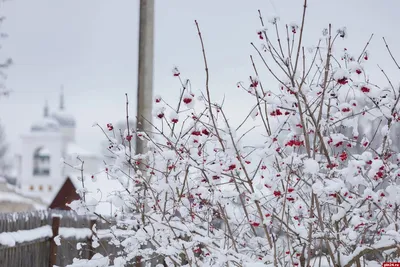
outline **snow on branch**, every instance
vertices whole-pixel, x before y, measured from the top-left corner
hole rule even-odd
[[[195,20],[195,30],[198,35],[206,75],[204,83],[192,85],[190,80],[183,78],[184,71],[174,66],[172,74],[179,88],[175,103],[169,103],[164,96],[155,96],[153,118],[143,118],[153,128],[148,132],[139,132],[127,125],[128,132],[117,132],[111,123],[100,127],[108,142],[107,147],[115,162],[108,162],[104,169],[107,179],[121,187],[106,195],[88,188],[79,189],[82,199],[70,204],[80,214],[94,214],[99,203],[111,202],[116,223],[109,231],[96,231],[97,238],[108,237],[111,243],[120,245],[122,252],[113,260],[116,266],[143,262],[173,266],[207,267],[212,266],[361,266],[365,263],[372,266],[388,261],[400,261],[399,245],[400,165],[400,88],[382,71],[389,84],[377,85],[371,80],[366,64],[372,57],[368,50],[372,35],[361,52],[338,48],[350,38],[345,26],[337,29],[330,25],[322,31],[321,40],[308,50],[303,43],[306,20],[307,1],[304,1],[302,21],[285,25],[282,32],[278,17],[268,20],[271,28],[267,31],[261,11],[259,15],[262,29],[255,32],[257,41],[250,44],[255,54],[249,60],[250,72],[234,78],[238,88],[234,93],[243,96],[240,101],[252,101],[249,110],[243,103],[233,115],[224,106],[226,99],[219,101],[212,99],[211,73],[208,68],[206,47],[199,24]],[[148,153],[135,155],[130,141],[135,137],[147,142]],[[108,252],[97,258],[108,267]],[[393,55],[385,39],[387,50]],[[195,92],[191,87],[203,88]]]

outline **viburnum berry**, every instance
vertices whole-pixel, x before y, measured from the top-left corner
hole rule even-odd
[[[347,31],[346,27],[343,27],[337,30],[338,35],[342,38],[345,38],[347,35]]]
[[[370,91],[370,89],[368,87],[364,86],[362,86],[361,89],[361,91],[365,93],[369,93]]]
[[[165,107],[159,107],[155,112],[155,116],[160,119],[163,119],[165,115],[164,113],[165,109]]]
[[[182,101],[187,105],[191,104],[193,101],[193,94],[184,94],[183,97]]]
[[[209,135],[211,133],[205,128],[200,132],[205,135]]]
[[[368,60],[369,56],[368,58],[369,55],[368,52],[365,52],[364,55],[364,60]]]
[[[131,142],[132,138],[132,135],[127,135],[126,138],[127,141],[130,142]]]
[[[108,123],[107,126],[108,130],[111,131],[114,129],[113,125],[110,123]]]
[[[193,130],[195,131],[192,131],[191,135],[197,136],[201,136],[201,132],[197,130]]]
[[[252,222],[251,225],[255,227],[257,227],[261,224],[257,222],[256,222]]]
[[[257,87],[259,83],[258,78],[254,77],[250,77],[250,83],[251,81],[250,88],[255,88]]]
[[[304,145],[304,141],[296,140],[292,140],[288,141],[285,145],[285,146],[289,146],[291,147],[295,146],[297,147],[302,146]]]
[[[296,34],[297,30],[299,27],[297,24],[293,23],[290,24],[290,25],[292,33],[295,34]]]
[[[280,109],[277,109],[273,111],[269,114],[272,116],[278,116],[283,115],[283,114]]]
[[[190,98],[184,98],[183,101],[185,104],[188,104],[192,102],[192,99]]]
[[[177,67],[174,67],[172,71],[173,72],[173,76],[176,77],[177,77],[181,74],[180,73]]]
[[[233,164],[229,165],[227,170],[225,171],[231,171],[235,169],[236,168],[236,164]]]
[[[162,99],[161,96],[156,96],[155,98],[155,102],[158,103],[160,103]]]
[[[348,83],[348,79],[345,77],[338,79],[337,82],[342,85],[344,85]]]
[[[338,166],[336,163],[330,163],[332,164],[327,164],[327,167],[328,169],[332,169]]]
[[[345,161],[347,158],[347,154],[344,150],[340,155],[341,156],[339,156],[342,161]]]
[[[336,146],[334,147],[339,147],[340,146],[344,144],[342,143],[344,142],[340,141],[334,145]]]

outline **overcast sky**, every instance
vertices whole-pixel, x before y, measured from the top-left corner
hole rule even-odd
[[[7,85],[14,91],[11,96],[0,100],[0,119],[6,128],[8,139],[16,151],[19,136],[28,131],[32,122],[41,118],[45,99],[49,101],[51,111],[58,108],[58,97],[61,83],[65,89],[66,109],[77,118],[77,140],[80,145],[93,151],[100,150],[101,133],[91,125],[96,121],[103,125],[123,119],[125,115],[124,93],[128,93],[133,103],[137,84],[136,80],[138,36],[138,0],[12,0],[1,6],[0,13],[8,17],[2,28],[10,37],[2,45],[1,55],[12,57],[15,63],[9,71]],[[183,76],[192,80],[193,89],[203,89],[204,77],[202,57],[194,20],[198,20],[204,36],[211,75],[210,85],[215,99],[220,99],[226,93],[226,108],[234,119],[245,115],[245,102],[250,99],[237,91],[235,83],[252,75],[249,54],[255,54],[250,45],[251,41],[258,42],[256,31],[260,28],[257,9],[261,9],[266,16],[276,12],[283,23],[300,22],[303,0],[204,0],[200,1],[180,0],[156,0],[155,25],[155,63],[154,86],[155,94],[173,96],[179,92],[179,83],[170,75],[173,65],[179,66]],[[310,0],[306,23],[306,45],[316,44],[323,28],[332,23],[334,29],[347,25],[349,37],[345,42],[347,47],[361,51],[372,32],[376,34],[369,49],[371,53],[371,66],[379,81],[384,81],[380,75],[375,63],[382,65],[393,78],[396,74],[396,70],[386,53],[381,37],[385,36],[400,60],[399,32],[400,18],[400,0]],[[131,108],[132,115],[137,107],[132,103]]]

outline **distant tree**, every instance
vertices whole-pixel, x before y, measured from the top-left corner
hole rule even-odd
[[[7,142],[6,141],[6,136],[4,128],[0,123],[0,175],[5,175],[9,169],[10,169],[11,165],[7,156],[8,156],[9,147]]]
[[[4,56],[4,55],[0,53],[0,96],[8,96],[11,91],[10,89],[6,87],[5,82],[6,78],[7,80],[7,74],[6,76],[5,70],[12,65],[13,61],[10,57]],[[3,32],[2,27],[6,17],[1,14],[0,15],[0,51],[2,48],[2,44],[3,40],[7,38],[8,36],[7,34]],[[0,3],[5,2],[4,0],[0,0]]]
[[[6,141],[6,137],[4,127],[0,123],[0,175],[5,175],[11,166],[10,162],[7,156],[8,156],[9,147]],[[5,71],[7,68],[11,66],[13,62],[11,58],[4,56],[0,52],[0,96],[8,96],[11,91],[6,85],[5,82],[7,78]],[[2,41],[8,37],[8,35],[2,31],[3,22],[5,21],[6,17],[0,14],[0,51],[2,48]],[[2,0],[1,3],[6,1]]]

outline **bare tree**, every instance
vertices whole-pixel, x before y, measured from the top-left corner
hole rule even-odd
[[[6,76],[5,70],[12,65],[13,61],[10,57],[5,56],[0,53],[0,96],[8,96],[11,91],[10,89],[6,87],[5,82],[6,78],[7,80],[7,74]],[[6,19],[5,15],[0,14],[0,52],[2,48],[2,44],[3,40],[7,38],[8,36],[2,29],[3,24]],[[1,0],[0,2],[0,6],[4,5],[5,0]]]
[[[11,166],[10,162],[7,156],[8,156],[9,146],[6,141],[6,136],[4,128],[1,124],[0,127],[0,175],[5,175],[10,168]]]
[[[0,175],[5,175],[8,170],[10,169],[11,165],[9,159],[7,158],[9,147],[6,141],[6,137],[4,127],[0,123]],[[0,53],[0,96],[8,96],[11,91],[5,84],[7,77],[5,70],[11,66],[13,62],[11,58],[4,56]],[[2,41],[9,36],[3,32],[2,27],[6,17],[0,14],[0,52],[2,47]],[[5,0],[0,1],[0,6],[4,5]]]

